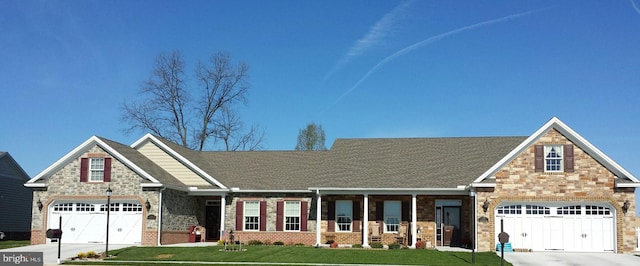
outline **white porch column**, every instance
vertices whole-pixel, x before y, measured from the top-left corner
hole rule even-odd
[[[411,233],[412,239],[410,248],[416,249],[417,235],[417,196],[416,194],[412,194],[412,215],[411,220],[412,218],[411,229]]]
[[[369,205],[368,194],[364,194],[363,223],[363,228],[362,232],[363,240],[363,247],[369,247],[368,238],[369,234],[368,223]]]
[[[222,239],[225,233],[225,229],[226,213],[226,195],[222,195],[221,198],[220,202],[221,206],[220,211],[220,238]]]
[[[317,198],[316,205],[317,203],[316,210],[316,247],[320,247],[321,243],[321,215],[322,213],[321,208],[322,204],[321,199],[321,195],[319,191],[317,191]]]

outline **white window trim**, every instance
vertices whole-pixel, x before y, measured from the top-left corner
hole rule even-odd
[[[284,231],[291,232],[300,232],[301,224],[302,223],[301,218],[301,202],[299,201],[285,201],[284,204],[283,217],[284,217],[283,221],[284,223],[283,227]],[[296,230],[288,230],[287,227],[287,218],[289,217],[298,218],[297,227],[299,228]],[[297,203],[297,208],[298,210],[297,215],[288,215],[287,208],[288,205],[293,203]]]
[[[557,144],[555,145],[544,145],[543,159],[544,165],[544,172],[553,173],[565,172],[564,171],[564,149],[563,145]],[[548,159],[558,160],[560,161],[560,165],[558,170],[548,170],[548,166],[547,161]],[[554,147],[555,149],[557,154],[561,155],[560,156],[559,158],[547,158],[547,156],[551,151]]]
[[[384,201],[384,229],[384,233],[397,233],[402,223],[402,201],[393,200],[391,201]],[[387,203],[397,203],[399,207],[399,212],[397,216],[395,215],[389,215],[388,212],[388,208],[389,210]],[[394,224],[387,224],[387,220],[391,218],[397,218],[398,222],[397,226],[398,230],[392,231],[394,230],[388,230],[388,225],[396,225]]]
[[[337,200],[335,204],[336,204],[335,213],[335,224],[336,232],[352,232],[353,230],[353,201],[349,200]],[[338,213],[338,207],[339,203],[342,203],[347,205],[349,209],[349,215],[347,216],[339,216]],[[340,219],[340,217],[344,217],[348,218],[350,222],[349,225],[349,230],[341,230],[340,225],[338,222]]]
[[[104,175],[105,159],[100,157],[101,158],[89,158],[88,181],[91,182],[104,182]],[[94,163],[93,165],[94,160],[102,160],[102,168],[94,168]],[[99,178],[98,177],[94,178],[93,172],[98,173],[100,173]]]
[[[260,231],[260,201],[246,201],[244,202],[243,215],[243,230],[246,231]],[[257,216],[251,215],[252,216],[247,216],[247,204],[249,203],[258,205],[257,206],[257,212],[258,212]],[[257,217],[257,229],[247,229],[247,217]]]

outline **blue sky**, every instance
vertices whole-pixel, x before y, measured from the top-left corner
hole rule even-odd
[[[228,51],[233,58],[250,64],[251,87],[248,105],[241,109],[244,123],[261,125],[266,131],[265,148],[271,150],[290,150],[295,146],[298,130],[311,121],[323,125],[329,147],[336,138],[492,136],[528,136],[555,115],[633,174],[640,176],[640,49],[640,0],[588,1],[303,1],[24,1],[2,0],[0,4],[0,78],[0,150],[8,151],[32,177],[91,136],[97,135],[130,145],[144,133],[124,135],[119,108],[124,101],[137,98],[140,85],[149,78],[156,55],[180,49],[190,67],[218,51]]]

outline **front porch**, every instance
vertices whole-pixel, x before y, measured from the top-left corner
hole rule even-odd
[[[419,241],[421,246],[432,247],[446,246],[451,247],[472,247],[474,223],[472,218],[474,198],[468,192],[460,191],[453,193],[430,193],[405,195],[401,192],[387,193],[381,191],[377,194],[370,193],[358,195],[330,192],[316,194],[317,207],[316,212],[316,241],[315,245],[319,246],[334,242],[341,244],[360,244],[365,247],[369,247],[374,241],[385,245],[396,243],[414,248]]]

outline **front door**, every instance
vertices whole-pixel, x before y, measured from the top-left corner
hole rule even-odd
[[[205,222],[206,234],[206,240],[216,241],[220,239],[220,214],[221,208],[219,200],[210,200],[206,202],[206,218]]]
[[[461,223],[461,200],[436,200],[436,224],[437,228],[436,231],[437,245],[452,246],[459,246],[461,243],[462,230]]]

